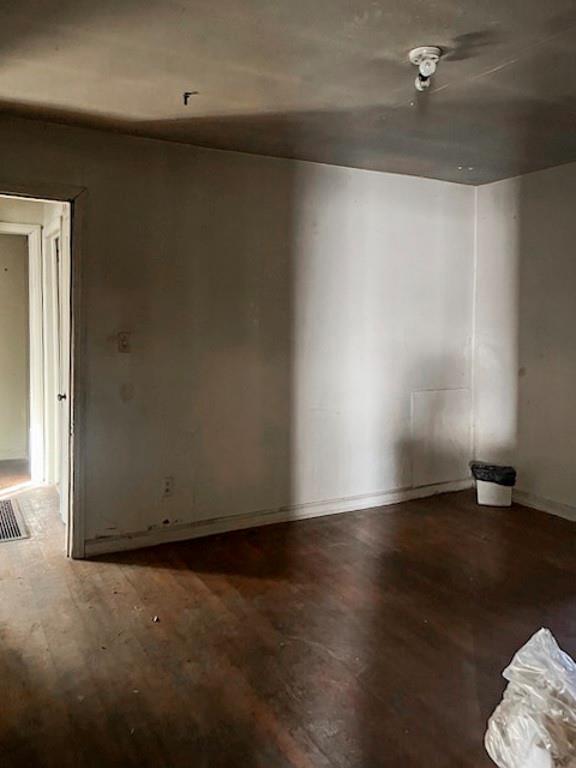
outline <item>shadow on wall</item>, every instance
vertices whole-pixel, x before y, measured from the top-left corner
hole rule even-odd
[[[576,483],[573,470],[573,459],[576,449],[576,420],[572,403],[576,382],[576,359],[573,330],[576,325],[576,304],[573,300],[573,287],[576,283],[576,262],[572,256],[576,229],[573,210],[576,195],[576,166],[570,164],[479,188],[479,220],[477,388],[480,406],[477,416],[477,459],[516,464],[518,471],[518,489],[543,502],[549,501],[576,509]],[[540,144],[529,130],[517,135],[518,151],[527,157],[538,155]],[[546,73],[536,69],[523,72],[535,92],[544,93],[549,84]],[[576,110],[568,100],[566,106],[570,121],[574,122]]]
[[[572,165],[521,178],[517,183],[518,207],[518,350],[517,455],[520,489],[542,499],[566,505],[576,512],[576,480],[573,459],[576,455],[576,411],[573,403],[576,386],[576,303],[573,296],[576,283],[576,260],[574,256],[576,225],[574,206],[576,199],[576,166]]]
[[[576,219],[574,215],[576,196],[576,165],[572,164],[543,173],[519,178],[515,192],[517,197],[518,339],[517,457],[520,489],[539,498],[571,507],[572,518],[576,513],[576,475],[574,471],[574,458],[576,454],[576,410],[574,404],[576,385],[576,302],[573,295],[576,282],[576,260],[574,256],[574,243],[576,239]],[[528,74],[538,91],[545,92],[550,85],[550,76],[536,68]],[[524,137],[526,152],[532,154],[538,150],[528,137]],[[576,120],[576,107],[573,98],[565,100],[572,111],[572,126]]]
[[[191,277],[195,318],[193,359],[195,371],[202,372],[191,380],[196,429],[195,439],[196,453],[180,471],[192,466],[195,479],[195,519],[225,517],[231,513],[290,508],[294,502],[294,472],[293,459],[295,422],[294,367],[295,322],[294,287],[297,258],[295,204],[298,194],[297,171],[286,168],[280,180],[271,167],[261,167],[255,184],[252,169],[241,162],[229,164],[223,157],[215,169],[212,165],[202,180],[198,202],[202,232],[202,247],[195,251]],[[288,535],[268,561],[253,565],[271,578],[291,574],[291,549]],[[177,423],[179,407],[190,409],[190,404],[175,404],[169,423]],[[182,295],[182,300],[187,303],[192,297]]]

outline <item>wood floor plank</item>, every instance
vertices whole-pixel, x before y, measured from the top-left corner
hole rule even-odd
[[[575,525],[520,506],[502,510],[477,507],[470,493],[451,494],[375,510],[244,531],[80,562],[64,558],[64,537],[54,498],[33,490],[23,497],[22,507],[33,537],[0,545],[0,763],[3,768],[100,768],[107,766],[154,768],[377,768],[381,766],[489,768],[482,741],[487,718],[500,698],[504,684],[500,673],[516,649],[540,626],[549,626],[567,651],[576,655]]]

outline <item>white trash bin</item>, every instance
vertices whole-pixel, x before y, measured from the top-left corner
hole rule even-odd
[[[512,492],[516,479],[516,472],[513,467],[496,465],[478,461],[472,461],[470,466],[476,482],[477,498],[477,503],[481,505],[501,507],[510,507],[512,502]]]
[[[476,480],[477,502],[480,505],[496,506],[503,507],[511,506],[512,500],[512,487],[503,486],[496,483],[480,480]]]

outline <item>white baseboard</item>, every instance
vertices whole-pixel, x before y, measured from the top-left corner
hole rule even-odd
[[[0,450],[0,461],[27,461],[26,452],[25,450]]]
[[[85,541],[85,556],[88,557],[201,537],[214,534],[284,522],[337,514],[393,504],[443,493],[464,490],[473,487],[472,478],[458,481],[358,496],[299,505],[272,510],[267,510],[246,514],[193,522],[167,527],[156,527],[152,530],[121,535],[99,537]]]
[[[513,494],[513,500],[519,504],[555,515],[572,521],[576,521],[576,507],[557,502],[523,491],[514,489]]]

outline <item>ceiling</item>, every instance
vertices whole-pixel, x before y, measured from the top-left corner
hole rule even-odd
[[[21,0],[3,0],[0,10],[0,109],[4,112],[200,145],[370,169],[397,172],[477,184],[576,160],[576,0],[278,0]],[[440,45],[446,52],[430,90],[419,95],[414,88],[415,68],[406,60],[409,49],[422,44]],[[197,90],[185,107],[182,93]]]

